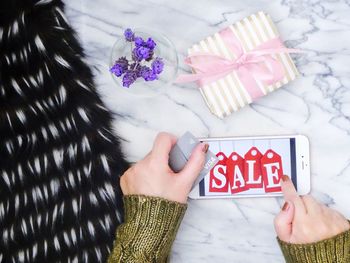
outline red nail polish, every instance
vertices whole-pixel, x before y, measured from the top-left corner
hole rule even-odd
[[[285,202],[282,208],[282,211],[287,211],[289,208],[290,207],[289,202]]]
[[[209,146],[206,142],[203,147],[202,145],[202,151],[205,153],[207,153]]]
[[[282,177],[282,181],[285,182],[289,181],[290,179],[287,175],[283,175]]]

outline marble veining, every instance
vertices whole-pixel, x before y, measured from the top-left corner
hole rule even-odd
[[[181,0],[174,1],[156,0],[131,1],[111,0],[66,0],[68,18],[77,31],[88,56],[87,61],[94,69],[99,91],[108,107],[112,110],[116,118],[114,123],[116,131],[123,140],[123,148],[130,162],[141,158],[149,151],[155,136],[159,131],[168,131],[179,136],[188,129],[198,136],[232,136],[294,134],[298,133],[307,135],[311,143],[312,193],[317,199],[342,212],[345,216],[350,217],[350,150],[350,50],[350,0],[295,0],[269,1],[195,0],[191,1]],[[302,49],[306,53],[293,56],[301,75],[298,79],[228,117],[221,121],[210,113],[194,84],[172,85],[154,97],[146,99],[123,92],[114,83],[108,71],[108,64],[111,47],[126,27],[149,27],[166,35],[177,46],[180,62],[185,57],[187,48],[199,40],[250,14],[262,10],[270,14],[287,46]],[[275,237],[272,221],[283,201],[279,198],[191,201],[172,250],[171,262],[224,262],[247,263],[284,262]],[[190,71],[181,62],[179,72]]]

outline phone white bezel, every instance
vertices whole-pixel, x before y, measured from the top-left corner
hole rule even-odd
[[[197,138],[201,141],[211,141],[234,140],[244,140],[249,139],[253,140],[260,139],[270,139],[291,138],[295,138],[296,153],[297,185],[298,192],[300,195],[304,195],[310,192],[311,188],[310,182],[311,180],[310,164],[309,141],[307,137],[303,135],[280,135],[278,136],[258,136],[236,137],[226,137],[204,138]],[[281,193],[275,193],[260,195],[253,195],[255,194],[247,195],[248,194],[242,195],[237,194],[230,196],[231,195],[223,196],[199,196],[199,184],[190,192],[189,197],[192,199],[208,199],[239,198],[262,197],[272,197],[281,196]]]

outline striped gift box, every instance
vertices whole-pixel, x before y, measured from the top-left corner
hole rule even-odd
[[[209,84],[201,86],[200,91],[211,112],[219,118],[223,118],[238,110],[253,101],[246,89],[242,84],[235,71],[220,79]],[[250,51],[267,41],[280,36],[277,30],[269,15],[263,12],[259,12],[237,22],[229,27],[240,42],[243,48],[244,52]],[[214,35],[210,36],[191,47],[188,51],[189,55],[200,52],[204,52],[222,56],[228,59],[234,59],[235,55],[226,47],[222,38],[219,33],[215,33]],[[282,64],[284,69],[284,78],[280,81],[272,85],[267,85],[257,81],[258,86],[264,95],[269,93],[294,79],[298,76],[298,72],[289,54],[286,53],[271,55]]]

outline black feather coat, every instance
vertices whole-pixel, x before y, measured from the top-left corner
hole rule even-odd
[[[63,3],[59,0],[0,0],[0,262],[105,262],[112,247],[117,226],[122,220],[122,196],[119,185],[119,177],[128,165],[121,153],[119,141],[112,133],[111,124],[111,116],[96,92],[91,71],[84,61],[84,53],[65,17]]]

